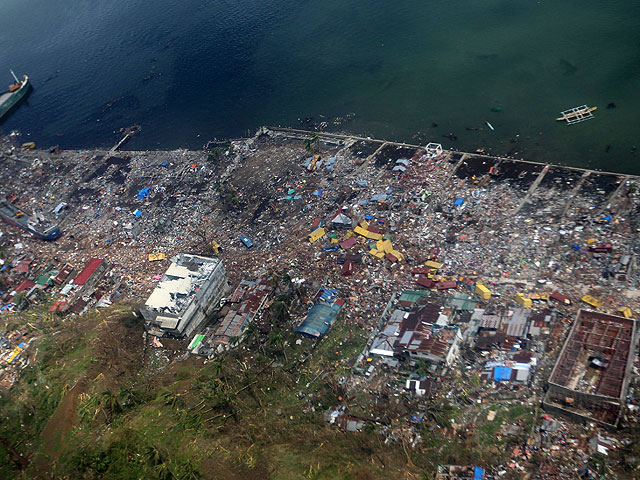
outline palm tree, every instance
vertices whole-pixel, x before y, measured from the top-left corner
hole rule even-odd
[[[319,141],[319,138],[317,134],[314,134],[313,136],[305,140],[304,145],[305,145],[305,149],[309,152],[313,152],[317,149],[316,148]]]

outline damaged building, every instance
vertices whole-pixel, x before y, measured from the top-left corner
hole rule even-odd
[[[594,421],[611,428],[617,425],[624,402],[633,363],[636,333],[636,324],[635,320],[588,310],[579,310],[578,314],[555,365],[548,382],[549,387],[543,402],[545,409],[563,414],[572,418]]]
[[[189,336],[215,311],[219,308],[220,302],[227,291],[228,287],[224,266],[219,259],[181,253],[174,257],[170,266],[140,311],[146,322],[146,327],[151,334],[159,336],[166,335],[178,337]]]
[[[449,324],[448,317],[442,313],[442,306],[434,303],[426,303],[410,313],[400,309],[395,309],[390,315],[384,326],[373,339],[369,352],[371,355],[406,357],[451,365],[458,356],[462,337],[458,326]]]

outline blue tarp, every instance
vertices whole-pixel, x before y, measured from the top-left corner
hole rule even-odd
[[[150,187],[146,187],[148,188],[143,189],[138,192],[138,196],[140,200],[141,200],[145,198],[149,195]]]
[[[454,203],[455,206],[459,206],[463,204],[464,203],[464,199],[460,198],[457,198]]]
[[[494,381],[508,381],[511,379],[511,375],[512,369],[509,367],[496,367],[494,370]]]
[[[136,217],[140,217],[142,214],[142,212],[138,209],[136,209],[133,213]]]
[[[474,467],[474,475],[473,480],[483,480],[484,476],[484,470],[480,467],[476,467],[478,466]]]
[[[339,292],[337,289],[322,289],[319,294],[316,302],[310,310],[302,324],[296,328],[296,332],[318,337],[326,333],[328,329],[334,322],[341,308],[341,306],[334,303]]]
[[[247,248],[251,248],[253,245],[252,241],[246,236],[243,236],[240,238],[242,242]]]
[[[319,293],[317,302],[320,303],[320,302],[333,303],[336,299],[339,294],[339,290],[335,289],[323,288]]]

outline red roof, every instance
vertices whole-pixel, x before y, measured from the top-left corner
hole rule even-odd
[[[13,290],[17,293],[24,291],[29,290],[35,286],[35,283],[32,281],[27,279],[23,281]]]
[[[550,298],[556,300],[560,302],[568,305],[572,303],[569,297],[557,291],[554,291],[550,296]]]
[[[434,281],[423,276],[419,276],[416,281],[417,284],[429,289],[434,288],[436,284],[435,283]]]
[[[351,260],[347,260],[343,265],[342,271],[342,275],[346,275],[344,276],[351,275],[353,272],[353,263]]]
[[[53,279],[54,284],[61,284],[71,273],[73,269],[70,264],[65,264],[64,266],[59,272]]]
[[[84,285],[87,281],[92,275],[95,271],[102,263],[104,259],[92,258],[89,262],[80,273],[73,282],[73,284],[78,285]]]
[[[49,312],[58,312],[62,313],[68,310],[69,306],[67,302],[62,300],[57,300],[59,301],[54,302],[51,307],[50,306]]]
[[[437,283],[437,289],[440,290],[455,288],[457,287],[457,282],[455,281],[443,281]]]
[[[414,275],[425,275],[429,273],[430,273],[431,269],[425,266],[425,267],[419,266],[421,267],[413,267],[411,273]]]
[[[367,229],[369,232],[380,234],[384,234],[385,233],[383,229],[380,229],[374,226],[370,225],[369,226]]]
[[[18,273],[23,273],[25,274],[29,273],[29,263],[22,261],[20,261],[13,270]]]
[[[340,243],[340,247],[344,249],[350,248],[350,247],[354,246],[357,242],[356,238],[354,237],[352,237]]]

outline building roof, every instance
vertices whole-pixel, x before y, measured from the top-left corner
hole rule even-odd
[[[318,337],[324,334],[333,323],[344,303],[344,300],[336,298],[339,293],[337,289],[322,288],[316,296],[316,302],[310,310],[301,325],[296,328],[296,332]]]
[[[59,270],[58,273],[52,280],[54,284],[58,285],[64,282],[71,273],[73,269],[70,264],[65,264],[62,269]]]
[[[507,324],[506,331],[506,335],[516,337],[522,337],[526,335],[528,320],[528,311],[524,309],[520,308],[516,308],[512,317]]]
[[[18,293],[29,290],[35,286],[36,285],[33,281],[26,279],[21,282],[13,291],[17,293]]]
[[[357,242],[356,238],[354,237],[352,237],[340,243],[340,247],[344,249],[350,248],[350,247],[354,246]]]
[[[215,332],[214,339],[215,343],[229,344],[232,338],[241,336],[248,324],[258,312],[261,308],[267,296],[273,292],[273,288],[266,279],[254,282],[245,281],[241,282],[236,290],[232,299],[236,299],[236,303],[226,315]]]
[[[97,258],[92,258],[89,262],[75,279],[74,278],[73,284],[78,285],[84,285],[89,279],[96,270],[102,263],[105,260]]]
[[[221,263],[219,259],[194,255],[180,254],[172,259],[172,263],[158,284],[145,303],[146,308],[172,315],[180,315],[184,312],[199,289],[209,278],[214,271]]]

